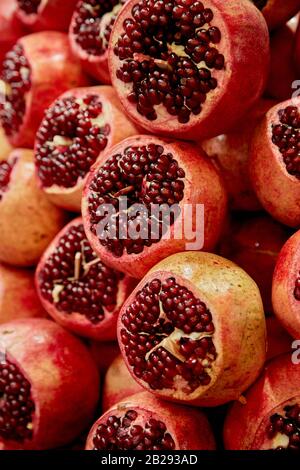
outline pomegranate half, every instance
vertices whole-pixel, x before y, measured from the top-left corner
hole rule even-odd
[[[236,0],[206,0],[202,1],[186,0],[129,0],[121,10],[113,26],[108,54],[111,79],[125,110],[133,121],[152,133],[191,140],[199,140],[212,137],[227,131],[236,124],[261,95],[264,89],[269,67],[269,37],[266,23],[262,15],[250,1]]]
[[[0,418],[0,449],[10,450],[17,449],[48,449],[64,445],[75,439],[89,424],[93,418],[99,395],[99,379],[97,369],[86,347],[78,340],[54,322],[44,319],[26,319],[7,323],[0,326],[0,395],[1,399]]]
[[[139,284],[124,304],[119,315],[118,328],[118,339],[122,355],[130,372],[140,385],[161,398],[168,400],[199,406],[216,406],[239,398],[242,392],[254,382],[263,366],[266,353],[266,340],[265,321],[261,297],[257,285],[243,270],[230,261],[213,254],[197,252],[187,252],[170,256],[152,268]]]
[[[85,337],[106,341],[116,339],[116,328],[118,313],[123,303],[134,287],[133,280],[127,276],[105,265],[94,253],[85,235],[81,217],[73,220],[57,235],[41,258],[36,271],[36,285],[41,302],[47,312],[60,324],[71,331]]]
[[[80,212],[82,192],[86,177],[91,167],[102,155],[104,150],[108,150],[114,145],[126,138],[137,133],[137,130],[124,114],[114,90],[109,86],[79,88],[71,90],[60,96],[46,111],[36,136],[35,145],[35,161],[40,184],[52,202],[68,210]]]
[[[169,450],[215,450],[215,444],[214,437],[208,421],[203,412],[174,404],[163,403],[147,392],[143,392],[132,396],[115,405],[97,420],[93,426],[87,438],[86,450],[145,450],[150,451]]]

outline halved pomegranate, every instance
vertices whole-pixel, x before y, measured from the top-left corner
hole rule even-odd
[[[82,73],[79,61],[72,55],[67,34],[53,31],[47,31],[29,35],[20,39],[6,55],[2,65],[2,70],[0,74],[0,121],[7,136],[13,146],[32,148],[34,144],[35,135],[45,110],[53,100],[68,89],[88,83]]]
[[[121,352],[129,370],[140,385],[161,398],[198,406],[216,406],[238,398],[241,394],[257,377],[264,363],[266,354],[265,321],[261,297],[256,284],[243,270],[231,262],[214,254],[195,252],[187,252],[173,255],[156,265],[142,280],[124,304],[119,315],[118,330],[118,338]]]
[[[70,23],[71,17],[78,0],[16,0],[18,5],[16,15],[21,23],[32,31],[52,30],[57,31],[67,31]]]
[[[280,252],[274,273],[272,291],[272,299],[274,311],[279,321],[294,338],[299,339],[300,337],[300,231],[297,231],[286,243]]]
[[[40,260],[36,273],[36,285],[42,304],[47,312],[60,324],[73,332],[86,337],[104,341],[116,339],[116,326],[118,313],[123,303],[134,287],[133,280],[127,276],[105,265],[94,253],[85,235],[81,217],[69,223],[55,238]]]
[[[226,449],[233,450],[300,450],[300,365],[292,362],[290,353],[278,357],[268,363],[262,376],[247,392],[243,404],[236,402],[228,413],[224,429],[224,437]]]
[[[2,61],[5,54],[13,45],[17,40],[21,36],[25,35],[25,30],[16,18],[16,4],[15,0],[1,0],[0,5],[0,61]]]
[[[167,403],[163,403],[147,392],[143,392],[132,396],[115,405],[97,420],[89,433],[86,445],[86,450],[149,450],[153,451],[166,450],[215,450],[215,440],[209,423],[203,412],[186,407]]]
[[[272,359],[285,353],[292,353],[293,339],[283,327],[276,317],[272,316],[272,317],[267,318],[266,322],[267,328],[267,360]]]
[[[299,181],[300,175],[300,113],[300,97],[296,97],[279,104],[270,109],[257,128],[251,145],[249,167],[250,165],[250,175],[253,187],[263,207],[277,220],[291,227],[297,227],[300,223],[300,185]]]
[[[112,27],[117,16],[122,7],[127,0],[106,0],[104,3],[97,0],[79,0],[75,9],[70,26],[69,32],[70,42],[73,52],[80,60],[85,71],[95,78],[106,84],[110,84],[111,82],[108,66],[108,48]]]
[[[276,102],[266,99],[261,99],[251,109],[237,127],[233,128],[227,134],[223,134],[213,138],[205,140],[201,143],[202,147],[213,160],[222,173],[229,196],[229,204],[233,210],[254,211],[260,210],[261,206],[253,190],[250,180],[248,170],[248,164],[251,140],[256,126],[266,113]]]
[[[34,283],[34,275],[31,270],[17,269],[0,263],[0,323],[3,323],[22,318],[46,317],[46,313],[42,306],[37,294]]]
[[[99,396],[99,379],[97,369],[86,347],[78,340],[52,321],[43,319],[26,319],[2,324],[0,330],[0,449],[10,450],[17,449],[47,449],[57,447],[68,443],[75,439],[89,424],[93,417]]]
[[[123,357],[119,354],[114,360],[111,364],[106,373],[102,393],[102,412],[106,411],[114,405],[128,397],[137,393],[144,391],[142,387],[136,382],[128,370],[124,361]]]
[[[85,230],[92,247],[104,262],[137,278],[141,278],[158,261],[171,254],[185,250],[195,241],[199,243],[195,249],[201,249],[202,241],[206,250],[212,249],[220,236],[226,211],[226,193],[220,175],[201,149],[187,143],[163,140],[153,136],[142,136],[128,138],[105,153],[92,169],[88,177],[82,201],[82,211]]]
[[[52,202],[66,209],[80,212],[81,206],[82,189],[86,180],[86,176],[93,164],[102,156],[103,152],[127,137],[136,134],[137,130],[124,114],[114,90],[109,86],[81,88],[70,90],[60,96],[46,111],[36,136],[35,145],[35,159],[37,172],[41,186]]]
[[[66,214],[50,202],[42,190],[38,188],[36,177],[32,151],[23,149],[15,149],[10,154],[8,159],[0,161],[0,231],[1,235],[0,248],[0,261],[17,266],[32,266],[36,264],[49,243],[66,222]]]
[[[186,0],[129,0],[118,16],[113,27],[109,49],[109,63],[112,82],[127,113],[138,124],[153,133],[192,140],[200,140],[218,135],[228,130],[237,122],[262,94],[267,76],[269,63],[269,38],[266,23],[261,13],[249,1],[233,0],[226,2],[222,0],[206,0],[202,1]]]
[[[251,0],[262,12],[265,18],[270,29],[274,29],[284,24],[291,18],[299,12],[300,5],[298,0]],[[245,0],[243,1],[249,1]]]

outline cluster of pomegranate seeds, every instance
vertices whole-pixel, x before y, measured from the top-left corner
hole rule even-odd
[[[7,189],[8,185],[10,181],[11,172],[15,163],[15,160],[10,162],[5,160],[4,161],[0,161],[0,201],[1,201],[3,194]]]
[[[36,14],[41,3],[41,0],[17,0],[18,5],[21,10],[22,10],[27,14]]]
[[[288,107],[279,111],[278,116],[279,114],[280,124],[272,125],[272,141],[279,149],[283,157],[288,173],[300,179],[300,116],[298,108],[295,106],[288,106]]]
[[[279,446],[276,450],[281,450],[285,449],[292,450],[300,450],[300,406],[296,404],[292,406],[287,406],[284,408],[285,416],[279,414],[275,414],[271,416],[270,420],[270,424],[267,430],[268,437],[271,439],[275,438],[279,434],[284,435],[288,437],[287,442],[288,443],[286,447]]]
[[[35,407],[31,397],[31,385],[23,375],[15,364],[8,360],[4,354],[0,352],[0,438],[22,442],[26,439],[31,439],[33,434],[33,426],[32,424]]]
[[[98,234],[101,244],[116,256],[121,257],[125,249],[128,254],[143,252],[144,246],[150,246],[160,240],[162,236],[169,227],[168,222],[162,212],[154,217],[151,213],[152,205],[159,205],[166,204],[170,206],[180,203],[184,196],[184,181],[185,173],[171,153],[164,153],[164,147],[154,144],[150,144],[146,146],[128,147],[123,154],[112,155],[99,170],[90,184],[89,207],[91,231]],[[106,224],[104,233],[98,233],[99,223],[108,216],[97,213],[99,206],[109,204],[113,206],[117,214],[110,217],[109,223]],[[135,227],[138,222],[147,230],[142,230],[139,238],[134,239],[129,235],[131,224]],[[148,209],[149,214],[135,213],[130,213],[130,207],[139,202]],[[120,196],[127,196],[128,212],[120,210]],[[177,214],[171,213],[170,224],[174,223]],[[119,238],[120,228],[125,235],[124,239]],[[155,237],[151,236],[154,226],[157,228]],[[127,216],[125,222],[122,216],[126,212]],[[112,236],[115,232],[116,236]]]
[[[128,100],[136,105],[137,111],[149,120],[156,120],[158,116],[154,106],[162,105],[170,115],[177,116],[179,123],[188,123],[192,114],[199,115],[208,93],[217,87],[217,80],[212,76],[212,71],[224,69],[225,59],[215,46],[221,41],[221,33],[218,27],[213,25],[214,12],[205,6],[201,1],[189,0],[139,0],[132,10],[132,17],[126,19],[123,25],[124,31],[113,50],[122,62],[122,66],[117,70],[117,77],[126,84],[132,83],[132,88],[128,96]]]
[[[86,316],[91,323],[97,324],[103,320],[106,312],[112,312],[115,308],[117,299],[118,285],[119,281],[124,275],[108,267],[98,259],[87,241],[82,224],[71,227],[69,230],[60,240],[55,250],[45,263],[43,269],[41,270],[39,280],[43,297],[50,302],[55,304],[58,310],[66,314],[76,312]]]
[[[184,386],[186,393],[192,392],[201,385],[208,385],[211,379],[209,373],[217,356],[212,337],[214,330],[214,326],[211,313],[200,299],[196,298],[187,288],[178,284],[174,277],[163,281],[155,279],[145,285],[137,294],[135,299],[122,316],[121,340],[125,348],[125,353],[135,375],[142,380],[149,384],[151,388],[157,390],[165,388],[174,389],[178,387],[184,387],[182,383],[176,382],[176,377],[180,376],[187,382]]]
[[[171,450],[175,448],[175,444],[173,438],[167,431],[166,425],[161,421],[151,418],[145,423],[144,421],[139,424],[134,424],[138,418],[138,413],[134,410],[128,410],[123,417],[118,417],[113,415],[109,416],[105,424],[100,424],[97,429],[93,440],[94,450]]]
[[[15,133],[22,124],[25,111],[25,94],[30,90],[31,84],[31,71],[29,63],[24,53],[24,49],[20,44],[16,44],[6,55],[2,65],[2,70],[0,76],[0,80],[2,92],[0,94],[0,116],[1,124],[7,135],[9,136]]]
[[[99,2],[99,0],[80,0],[76,8],[76,14],[73,29],[73,33],[77,42],[81,48],[91,55],[99,56],[104,54],[107,49],[111,31],[118,12],[126,0],[106,0]]]
[[[100,152],[106,148],[110,131],[110,126],[103,122],[103,107],[98,96],[90,94],[81,99],[70,97],[57,100],[47,111],[37,134],[37,142],[35,155],[37,168],[39,177],[44,187],[49,187],[56,185],[67,188],[75,186],[80,178],[84,178],[91,167],[98,157]]]

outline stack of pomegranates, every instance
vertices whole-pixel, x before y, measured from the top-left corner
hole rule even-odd
[[[0,450],[30,449],[143,450],[213,450],[219,447],[234,450],[300,450],[300,92],[300,0],[63,0],[0,0]]]

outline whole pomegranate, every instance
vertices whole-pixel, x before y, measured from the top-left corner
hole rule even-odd
[[[53,238],[65,223],[65,214],[49,202],[45,194],[38,187],[35,175],[35,170],[32,151],[23,149],[15,149],[9,155],[8,159],[0,161],[0,231],[1,235],[0,250],[0,261],[17,266],[31,266],[36,264],[45,249]]]
[[[34,276],[32,271],[23,269],[17,269],[0,263],[0,323],[4,323],[21,318],[45,317],[46,313],[42,307],[36,292],[34,284]]]
[[[270,314],[273,311],[271,299],[272,283],[273,274],[279,252],[289,237],[289,233],[285,227],[275,221],[267,215],[255,215],[238,223],[234,220],[226,236],[222,238],[222,242],[220,248],[220,254],[236,263],[248,273],[255,281],[260,289],[266,313]],[[239,222],[242,219],[238,217]]]
[[[86,237],[81,218],[76,218],[60,231],[41,258],[36,271],[36,285],[41,302],[47,312],[60,324],[78,335],[103,341],[116,340],[116,327],[118,313],[123,303],[133,288],[133,280],[127,276],[105,265],[93,251]]]
[[[300,7],[299,0],[251,0],[262,12],[265,18],[270,29],[274,29],[277,28],[285,23],[297,13],[298,13]],[[249,1],[245,0],[243,1]]]
[[[69,210],[80,212],[82,191],[86,178],[91,166],[102,156],[104,150],[108,150],[114,145],[126,138],[137,133],[135,126],[130,122],[121,109],[118,99],[112,87],[108,86],[79,88],[68,91],[57,99],[46,111],[36,136],[35,145],[35,160],[40,184],[52,202]]]
[[[197,252],[187,252],[170,256],[152,268],[139,284],[124,304],[119,315],[118,330],[118,338],[121,352],[129,370],[138,383],[159,397],[168,400],[199,406],[216,406],[238,398],[241,394],[257,377],[265,361],[266,347],[265,321],[261,297],[256,284],[243,270],[230,261],[213,254]]]
[[[5,56],[0,74],[0,121],[4,130],[12,145],[16,147],[33,148],[36,131],[43,117],[44,111],[60,94],[71,88],[86,84],[86,80],[83,76],[79,61],[73,56],[70,48],[67,34],[53,31],[47,31],[28,35],[19,39],[9,52]]]
[[[256,126],[266,113],[275,103],[271,100],[265,99],[261,99],[248,113],[244,118],[242,122],[228,133],[203,141],[201,145],[206,152],[213,160],[222,173],[229,196],[229,202],[232,210],[255,211],[259,210],[261,206],[252,188],[248,172],[248,164],[251,140]]]
[[[89,174],[83,195],[82,206],[83,220],[86,233],[92,247],[105,263],[140,279],[154,264],[168,255],[188,249],[212,249],[219,238],[222,231],[227,201],[226,193],[220,175],[201,148],[182,142],[165,140],[152,136],[139,135],[127,139],[106,152],[94,166]]]
[[[119,355],[120,351],[117,341],[103,342],[98,341],[94,340],[89,340],[89,346],[90,352],[96,364],[101,375],[105,374],[107,370],[110,366],[116,357]]]
[[[99,395],[99,379],[97,369],[86,347],[78,340],[54,322],[44,319],[24,319],[0,325],[0,394],[1,398],[0,419],[0,448],[8,450],[17,449],[48,449],[64,445],[75,439],[89,424],[94,414]]]
[[[252,185],[263,207],[278,221],[292,227],[297,227],[300,223],[300,186],[299,182],[300,174],[299,143],[300,113],[300,97],[296,97],[278,104],[269,110],[256,129],[251,145],[249,167]]]
[[[110,84],[111,82],[108,67],[108,48],[111,31],[115,20],[126,0],[107,0],[103,3],[96,0],[79,0],[74,11],[69,30],[70,43],[74,53],[80,60],[85,71],[93,77],[103,83]]]
[[[72,14],[78,0],[16,0],[18,6],[16,12],[17,17],[22,24],[32,31],[52,30],[63,31],[67,31],[68,29]]]
[[[267,360],[272,359],[280,355],[285,353],[292,352],[293,339],[288,333],[282,326],[276,317],[273,316],[266,319],[267,331]]]
[[[146,391],[132,396],[115,405],[98,419],[93,426],[87,438],[86,450],[149,450],[153,451],[164,450],[215,450],[215,440],[209,423],[203,412],[184,406],[161,402]]]
[[[25,34],[25,31],[21,24],[17,21],[16,16],[16,4],[15,0],[1,0],[0,5],[0,61],[2,61],[5,54],[13,45],[17,40],[17,39]]]
[[[229,412],[225,422],[224,433],[225,448],[232,450],[300,450],[300,364],[293,363],[290,354],[284,354],[274,359],[268,363],[262,376],[249,390],[246,394],[244,404],[235,402]]]
[[[112,407],[112,406],[130,396],[143,391],[143,389],[133,378],[128,370],[124,361],[122,355],[119,354],[114,360],[111,364],[106,373],[102,393],[102,410],[105,411]]]
[[[296,339],[300,339],[300,295],[300,231],[297,231],[286,243],[280,252],[274,273],[272,289],[272,299],[274,311],[278,319],[285,329]]]
[[[237,123],[263,92],[268,71],[269,61],[269,37],[266,23],[261,13],[249,1],[237,0],[206,0],[202,1],[186,0],[129,0],[121,10],[112,29],[108,55],[112,82],[126,111],[133,121],[152,133],[191,140],[199,140],[215,136],[225,132]]]

